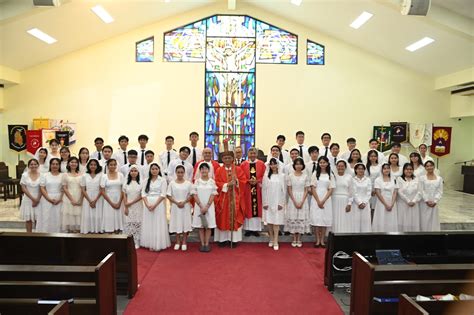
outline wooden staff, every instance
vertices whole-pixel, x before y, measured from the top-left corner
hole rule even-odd
[[[235,168],[232,164],[231,175],[231,181],[234,181],[234,184],[232,185],[232,189],[230,192],[230,209],[231,213],[230,218],[230,224],[231,242],[230,247],[233,248],[233,233],[234,229],[235,211],[236,202],[235,197],[235,185],[236,183],[235,178],[236,180],[235,172]]]

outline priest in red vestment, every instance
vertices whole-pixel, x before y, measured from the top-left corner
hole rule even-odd
[[[215,174],[215,180],[218,191],[218,195],[216,199],[216,221],[217,227],[214,234],[214,240],[222,245],[229,244],[235,246],[238,242],[242,240],[242,227],[244,220],[244,212],[242,200],[242,189],[246,184],[246,178],[240,167],[234,165],[234,155],[232,151],[227,151],[222,154],[223,166],[219,167]]]
[[[202,151],[203,160],[199,161],[195,164],[193,175],[193,182],[196,180],[200,178],[200,176],[199,167],[201,163],[207,163],[210,167],[209,173],[209,177],[214,179],[215,178],[215,174],[217,170],[220,166],[218,162],[214,160],[212,160],[212,155],[213,153],[211,148],[204,148]]]
[[[243,187],[243,191],[245,215],[245,220],[244,224],[245,236],[249,236],[253,235],[258,237],[262,227],[262,182],[266,167],[264,162],[257,159],[258,152],[256,148],[253,147],[248,150],[248,159],[242,163],[241,168],[247,180],[247,184]]]

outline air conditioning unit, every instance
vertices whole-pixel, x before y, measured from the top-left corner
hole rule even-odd
[[[430,8],[431,2],[431,0],[402,0],[401,3],[401,11],[402,15],[413,15],[426,16]]]
[[[56,7],[61,5],[61,0],[33,0],[34,7],[35,6],[43,6],[48,7],[52,6]]]

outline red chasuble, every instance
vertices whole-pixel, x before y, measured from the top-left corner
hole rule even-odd
[[[248,218],[258,217],[262,218],[262,183],[264,174],[266,168],[265,163],[260,160],[256,159],[254,163],[249,160],[244,161],[241,166],[241,168],[247,180],[247,182],[243,191],[244,196],[244,201],[245,217]],[[257,184],[253,187],[249,182],[250,178],[254,178],[257,180]]]
[[[230,182],[233,173],[238,182],[238,186],[235,186],[234,190],[235,194],[235,211],[232,231],[236,231],[243,225],[244,219],[244,211],[242,207],[242,197],[241,190],[246,184],[246,178],[241,168],[233,165],[230,171],[226,170],[225,166],[218,168],[215,174],[215,180],[218,190],[218,195],[216,199],[216,223],[218,228],[223,231],[231,231],[231,216],[230,195],[231,191],[229,188],[226,193],[222,191],[224,185]]]

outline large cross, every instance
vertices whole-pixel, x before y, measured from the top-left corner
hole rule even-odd
[[[256,63],[297,64],[297,35],[291,33],[246,15],[215,15],[164,33],[164,61],[171,62],[205,62],[205,146],[213,148],[215,159],[218,155],[220,144],[227,139],[232,146],[241,146],[245,154],[250,147],[255,145],[255,107]]]

